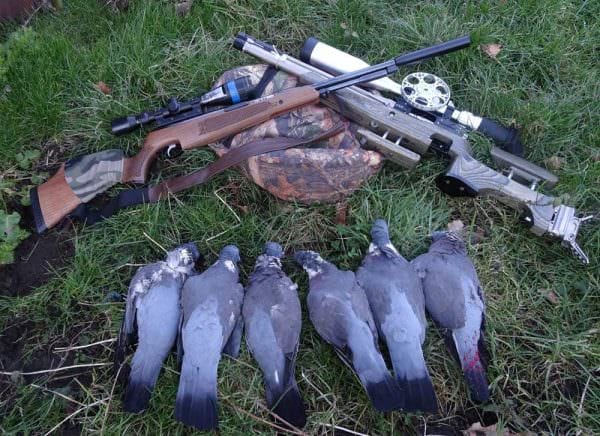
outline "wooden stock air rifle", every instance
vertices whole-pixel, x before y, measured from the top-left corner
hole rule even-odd
[[[575,208],[561,204],[556,198],[540,193],[536,189],[540,183],[552,188],[558,180],[555,175],[522,158],[495,147],[491,151],[493,161],[504,169],[505,173],[500,173],[476,160],[473,156],[465,132],[427,116],[427,105],[432,103],[448,107],[449,90],[432,75],[417,72],[413,79],[400,87],[394,82],[395,86],[405,98],[394,101],[355,86],[338,91],[334,96],[324,96],[320,101],[364,128],[358,130],[363,147],[375,149],[391,160],[405,168],[412,168],[419,161],[420,156],[432,151],[449,159],[450,164],[445,173],[437,177],[436,184],[444,192],[453,196],[469,196],[488,195],[523,213],[523,220],[534,234],[556,236],[583,264],[589,264],[589,259],[576,240],[580,224],[591,217],[578,218]],[[273,46],[244,34],[239,34],[234,43],[235,47],[263,61],[298,77],[301,83],[316,83],[332,76],[327,72],[280,52]],[[348,62],[349,54],[336,50],[338,55],[329,54],[314,60],[320,67],[329,69],[334,74],[356,68],[356,63]],[[519,140],[513,132],[505,130],[496,141],[514,142]],[[476,131],[480,124],[463,116],[464,125]],[[419,111],[412,110],[418,105],[409,105],[411,100],[422,105]],[[498,133],[500,125],[492,126]],[[308,52],[308,58],[312,62],[314,58]],[[493,137],[493,132],[484,132]]]
[[[176,120],[149,133],[140,152],[132,157],[126,157],[121,150],[109,150],[73,159],[65,163],[56,174],[43,184],[31,190],[30,194],[36,229],[40,233],[54,226],[68,216],[92,223],[108,217],[122,208],[138,204],[158,201],[166,195],[202,183],[215,174],[251,156],[312,141],[284,140],[265,140],[247,144],[225,155],[206,167],[187,175],[168,180],[158,185],[125,191],[120,193],[99,210],[89,207],[88,202],[117,183],[144,183],[147,179],[149,168],[159,152],[170,149],[185,151],[213,143],[300,107],[318,102],[321,97],[361,82],[375,80],[396,72],[400,66],[416,62],[464,48],[471,43],[468,35],[456,39],[402,55],[380,64],[299,87],[287,89],[278,93],[211,112],[195,114],[182,120]],[[145,123],[152,117],[141,114],[136,117],[126,117],[113,123],[113,131],[127,131]]]

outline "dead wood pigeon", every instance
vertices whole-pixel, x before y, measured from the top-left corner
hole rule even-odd
[[[318,253],[311,251],[297,251],[294,258],[305,269],[309,276],[309,293],[307,299],[310,318],[316,330],[323,339],[334,346],[341,359],[355,371],[375,408],[380,411],[400,410],[404,404],[403,394],[398,384],[390,373],[378,348],[378,338],[376,326],[364,291],[357,282],[353,272],[340,270],[334,265],[322,259]]]
[[[282,246],[273,242],[268,242],[265,246],[264,253],[258,257],[245,292],[243,315],[246,332],[246,340],[250,351],[261,367],[265,383],[267,403],[270,409],[285,421],[298,428],[304,427],[306,420],[305,409],[295,379],[295,365],[301,327],[301,307],[297,292],[297,285],[290,280],[281,268]]]
[[[425,337],[426,325],[424,298],[420,278],[407,260],[401,256],[390,240],[387,223],[380,218],[373,225],[371,232],[372,240],[368,252],[356,274],[359,284],[365,291],[379,333],[387,344],[396,377],[405,394],[405,411],[414,411],[437,412],[437,400],[424,358],[422,348]]]
[[[217,394],[217,370],[222,352],[233,357],[238,357],[243,325],[241,311],[244,294],[243,288],[239,281],[239,272],[237,264],[240,260],[238,247],[229,245],[222,249],[218,260],[201,274],[188,277],[183,287],[181,298],[182,316],[180,322],[178,349],[181,362],[181,374],[176,398],[175,419],[201,430],[208,430],[218,428]]]
[[[483,292],[474,265],[467,255],[464,241],[459,233],[451,231],[447,232],[433,232],[432,243],[428,252],[414,259],[412,263],[422,280],[426,309],[437,324],[445,330],[446,342],[455,351],[460,363],[473,400],[479,402],[487,401],[489,397],[488,382],[482,357],[487,355],[483,336],[485,321],[485,306]]]
[[[137,335],[138,346],[131,363],[131,369],[123,402],[124,411],[139,413],[146,409],[153,389],[165,359],[175,343],[180,315],[179,299],[184,281],[193,271],[200,254],[195,244],[189,243],[180,246],[169,252],[165,260],[139,268],[130,284],[127,297],[125,314],[115,353],[115,365],[117,369],[124,360],[126,349],[134,343]]]

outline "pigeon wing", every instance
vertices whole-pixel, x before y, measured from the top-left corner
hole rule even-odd
[[[153,275],[160,267],[156,264],[150,264],[138,269],[131,281],[128,290],[125,312],[115,350],[114,361],[114,368],[116,372],[125,359],[126,349],[136,342],[137,328],[136,318],[137,304],[137,300],[142,297],[148,291],[151,286],[151,279]]]
[[[463,292],[464,284],[462,283],[463,273],[452,264],[452,260],[443,255],[434,255],[426,253],[414,259],[412,263],[422,280],[426,309],[434,320],[443,328],[454,329],[461,328],[465,323],[466,310]]]
[[[243,332],[244,324],[243,317],[240,310],[238,311],[236,323],[223,349],[223,353],[233,358],[237,358],[239,354]],[[238,283],[236,293],[240,293],[243,297],[243,286]],[[239,308],[241,309],[241,304],[238,304]]]

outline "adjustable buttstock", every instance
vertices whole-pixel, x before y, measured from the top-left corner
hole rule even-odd
[[[41,185],[37,187],[32,188],[30,192],[31,204],[36,230],[39,234],[56,225],[66,216],[82,203],[80,199],[75,194],[65,179],[64,164],[56,174]]]

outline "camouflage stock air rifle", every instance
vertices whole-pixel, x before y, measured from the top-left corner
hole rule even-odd
[[[547,235],[558,238],[586,265],[590,261],[576,240],[580,224],[591,217],[580,218],[573,207],[558,203],[557,199],[537,191],[538,185],[554,186],[558,180],[555,175],[522,158],[497,147],[490,149],[494,162],[503,169],[502,173],[486,166],[473,157],[466,135],[468,130],[477,130],[489,136],[505,149],[518,153],[523,151],[517,133],[494,122],[454,108],[450,100],[450,90],[443,80],[429,73],[413,73],[405,78],[401,85],[387,79],[375,82],[373,86],[399,95],[399,99],[394,101],[355,86],[337,91],[334,95],[322,95],[322,102],[362,127],[358,132],[364,147],[373,148],[404,168],[413,168],[419,161],[421,156],[431,150],[448,158],[451,162],[445,173],[437,177],[436,184],[445,193],[455,196],[489,195],[523,213],[523,221],[530,226],[531,231],[538,236]],[[238,34],[233,46],[267,63],[298,77],[301,83],[309,84],[318,82],[340,73],[366,67],[366,62],[312,39],[307,42],[301,56],[316,67],[279,52],[275,47],[244,34]]]

